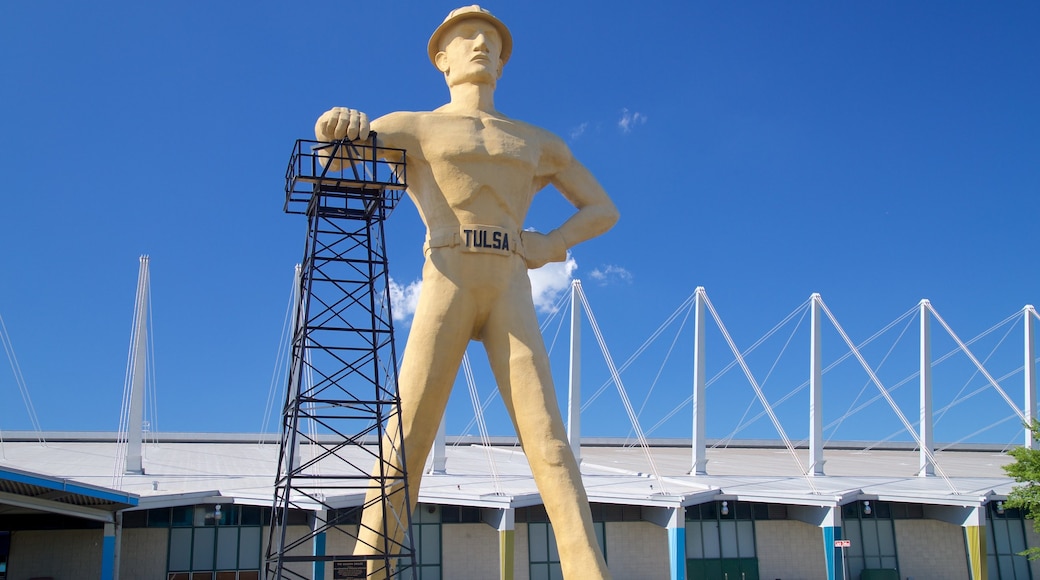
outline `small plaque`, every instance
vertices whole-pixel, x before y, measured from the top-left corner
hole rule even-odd
[[[337,561],[333,563],[333,576],[334,580],[364,580],[366,577],[366,569],[365,562],[361,561]]]

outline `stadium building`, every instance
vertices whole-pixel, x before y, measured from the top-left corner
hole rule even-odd
[[[704,373],[695,372],[691,438],[629,440],[581,437],[579,425],[572,423],[571,436],[591,506],[597,536],[615,580],[679,579],[864,579],[1031,579],[1040,569],[1018,553],[1040,540],[1020,511],[1003,506],[1015,482],[1004,473],[1009,445],[972,443],[936,444],[932,438],[930,371],[921,371],[921,418],[910,442],[823,442],[818,383],[823,371],[816,354],[810,364],[809,440],[792,442],[775,423],[782,440],[705,439]],[[0,440],[0,580],[80,579],[253,580],[262,578],[281,440],[270,434],[141,433],[139,421],[128,433],[54,432],[5,432]],[[428,459],[411,525],[418,577],[427,580],[553,580],[561,577],[554,535],[522,449],[513,437],[445,437],[442,430]],[[336,521],[349,528],[363,499],[362,493],[329,490],[320,503],[301,501],[287,519],[289,536],[304,537],[323,522]],[[324,456],[321,445],[304,443],[298,452],[314,471],[336,472],[336,460],[370,466],[372,451],[361,444],[339,456]],[[1018,417],[1036,417],[1032,325],[1037,313],[1026,307],[1025,405],[1013,407]],[[357,577],[350,561],[290,565],[297,574],[317,580]],[[350,553],[352,546],[320,535],[296,548],[316,554]],[[571,388],[568,412],[573,421],[581,393]],[[703,369],[703,348],[694,348],[695,369]],[[815,294],[809,303],[815,321],[822,304]],[[989,386],[1007,394],[980,364]],[[701,314],[703,289],[691,305]],[[922,369],[931,369],[931,360],[922,356]],[[929,312],[926,300],[921,306],[922,321]],[[703,345],[701,324],[694,344]],[[763,397],[760,401],[772,417],[772,407]],[[1026,430],[1025,445],[1036,444]]]

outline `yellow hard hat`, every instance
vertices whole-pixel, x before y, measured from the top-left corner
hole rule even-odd
[[[435,57],[440,50],[441,39],[444,34],[453,24],[464,19],[475,18],[483,20],[493,25],[501,37],[502,44],[500,57],[503,65],[508,61],[512,50],[512,40],[510,32],[504,24],[487,10],[477,5],[472,5],[453,9],[433,33],[428,44],[428,52],[430,60],[436,65]]]

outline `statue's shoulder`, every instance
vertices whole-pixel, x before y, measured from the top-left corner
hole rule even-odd
[[[409,130],[413,130],[421,124],[426,116],[430,115],[430,112],[401,111],[397,111],[382,116],[376,119],[372,123],[373,129],[382,132],[386,131],[399,132],[406,132]]]
[[[537,143],[542,152],[543,156],[557,157],[558,156],[566,157],[570,155],[570,151],[563,139],[554,133],[542,127],[523,121],[506,117],[507,121],[515,125],[526,139]]]
[[[371,127],[379,136],[380,141],[387,147],[408,149],[414,154],[418,153],[420,137],[424,131],[425,119],[431,113],[425,112],[399,111],[386,114],[372,121]]]

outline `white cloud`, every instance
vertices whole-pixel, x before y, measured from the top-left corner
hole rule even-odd
[[[559,299],[561,294],[569,288],[573,277],[573,273],[577,267],[576,261],[569,254],[565,262],[555,262],[547,264],[540,268],[528,271],[532,289],[532,294],[536,309],[542,312],[551,312]]]
[[[602,268],[596,268],[590,272],[590,277],[597,281],[602,285],[606,285],[614,283],[630,283],[633,277],[631,273],[623,267],[614,265],[608,265]]]
[[[575,140],[581,137],[585,132],[588,128],[589,124],[588,122],[583,122],[577,127],[570,130],[569,136],[571,140]]]
[[[405,286],[400,285],[391,277],[389,281],[389,288],[393,318],[397,322],[408,320],[414,315],[422,285],[422,280],[415,280]]]
[[[630,133],[635,126],[645,124],[647,120],[647,116],[639,112],[630,112],[626,107],[622,111],[622,115],[618,123],[619,128],[626,134]]]
[[[566,261],[550,263],[540,268],[528,271],[532,289],[532,296],[536,309],[542,312],[551,312],[560,298],[561,293],[569,289],[577,263],[569,253]],[[394,322],[404,322],[410,320],[415,313],[422,284],[420,279],[403,286],[390,277],[389,288]]]

